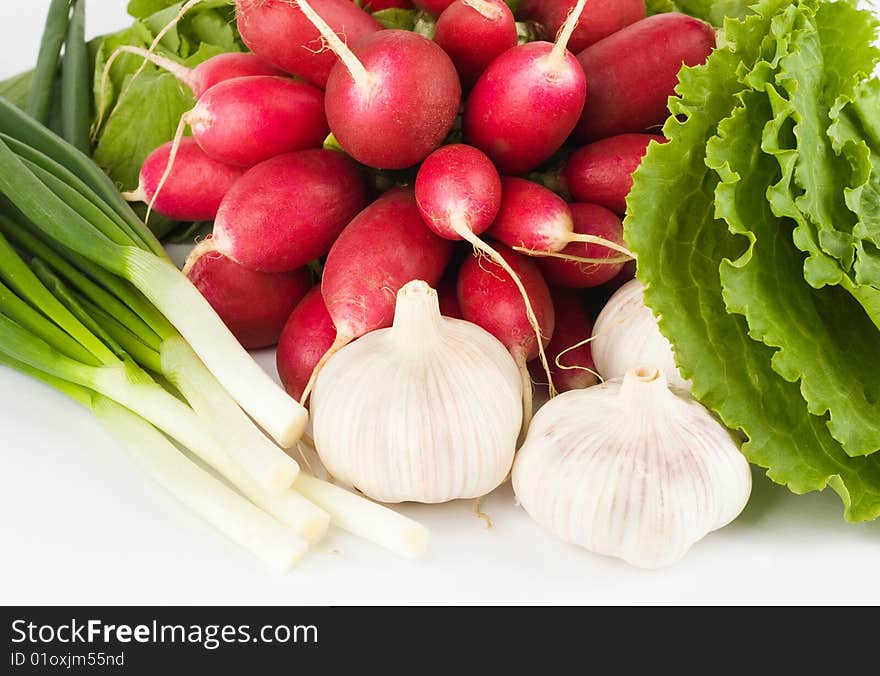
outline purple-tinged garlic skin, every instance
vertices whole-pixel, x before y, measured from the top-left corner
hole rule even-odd
[[[644,287],[639,280],[633,279],[622,286],[614,293],[598,316],[594,325],[591,349],[597,371],[606,380],[623,377],[627,371],[642,366],[648,366],[662,370],[671,386],[690,391],[691,385],[680,374],[677,368],[671,344],[660,332],[656,318],[644,301]]]
[[[727,525],[741,513],[751,493],[751,471],[734,438],[710,413],[683,390],[669,388],[662,372],[655,368],[632,369],[624,377],[587,389],[567,392],[550,401],[536,414],[523,447],[518,452],[512,475],[513,486],[520,503],[536,522],[563,540],[600,554],[617,557],[641,568],[661,568],[679,561],[693,544],[712,531]]]

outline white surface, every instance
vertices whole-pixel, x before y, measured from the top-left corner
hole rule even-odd
[[[46,13],[51,0],[0,0],[0,80],[30,69],[35,65]],[[118,31],[132,21],[125,11],[129,0],[87,0],[87,38]]]
[[[424,560],[408,562],[336,531],[292,574],[281,578],[264,572],[257,561],[217,535],[140,475],[90,414],[43,385],[0,367],[0,600],[8,604],[350,603],[880,603],[876,569],[880,554],[880,524],[845,525],[838,499],[830,492],[797,497],[757,475],[751,504],[734,524],[699,543],[677,567],[648,573],[570,547],[543,533],[514,503],[509,487],[498,490],[483,503],[495,522],[493,531],[472,515],[470,503],[406,507],[401,511],[426,523],[432,530],[432,546]],[[47,0],[22,2],[0,2],[0,36],[4,57],[0,62],[0,78],[15,73],[32,63]],[[90,0],[90,32],[95,33],[123,25],[125,0]],[[265,367],[273,368],[271,354],[259,356]]]

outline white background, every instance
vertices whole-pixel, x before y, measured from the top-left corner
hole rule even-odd
[[[496,523],[492,531],[472,515],[470,503],[407,507],[402,510],[432,528],[432,547],[424,559],[410,563],[335,530],[291,575],[280,577],[266,573],[255,560],[221,538],[139,474],[90,414],[46,387],[15,373],[0,371],[0,603],[150,603],[578,603],[880,603],[880,523],[853,525],[843,523],[839,501],[831,492],[796,497],[756,474],[752,499],[744,514],[732,525],[700,542],[679,565],[665,571],[645,572],[567,546],[541,531],[514,503],[509,487],[501,488],[483,504]],[[32,66],[48,0],[0,1],[0,79]],[[125,0],[89,0],[89,31],[94,35],[126,25]],[[271,353],[259,357],[267,369],[274,369]]]

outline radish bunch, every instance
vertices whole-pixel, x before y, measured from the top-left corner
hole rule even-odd
[[[714,31],[703,22],[675,13],[645,18],[641,0],[524,0],[516,16],[502,0],[415,0],[414,5],[437,16],[434,40],[406,30],[384,29],[370,11],[411,6],[408,1],[357,3],[347,0],[236,0],[238,29],[253,54],[220,56],[191,71],[140,50],[145,56],[166,67],[194,91],[198,104],[180,121],[193,135],[157,149],[144,165],[138,190],[131,195],[173,219],[214,221],[214,231],[192,253],[185,270],[247,348],[278,343],[278,370],[288,392],[305,402],[323,365],[351,341],[392,324],[398,290],[416,278],[438,289],[441,312],[479,325],[508,347],[524,380],[525,421],[531,416],[532,381],[549,384],[549,394],[596,383],[590,351],[591,320],[611,291],[634,274],[621,226],[633,174],[650,143],[663,143],[659,134],[681,65],[702,63],[714,47]],[[542,23],[546,40],[517,44],[517,19]]]

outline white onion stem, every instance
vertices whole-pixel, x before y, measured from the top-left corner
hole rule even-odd
[[[379,545],[399,555],[410,558],[418,557],[426,551],[429,539],[429,532],[422,524],[403,516],[392,510],[325,481],[320,480],[302,472],[295,483],[295,489],[330,514],[331,522],[343,530]]]
[[[165,436],[149,423],[122,406],[105,397],[95,396],[92,407],[97,416],[141,469],[188,508],[231,540],[254,554],[273,569],[282,572],[288,572],[308,550],[308,544],[290,529],[263,512],[186,458]]]
[[[291,487],[300,469],[296,461],[263,434],[222,387],[185,341],[178,337],[164,340],[160,350],[163,372],[181,392],[199,417],[203,419],[217,440],[243,469],[269,494],[280,493]]]

